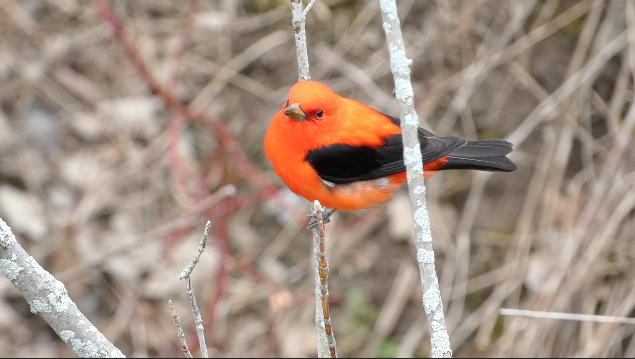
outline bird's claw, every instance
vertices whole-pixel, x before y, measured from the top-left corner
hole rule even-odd
[[[312,230],[312,229],[317,227],[318,222],[317,220],[317,216],[313,213],[307,215],[307,217],[311,218],[308,227],[307,225],[307,229]],[[334,209],[330,211],[322,212],[322,219],[324,224],[330,223],[330,217],[335,211],[335,209]]]

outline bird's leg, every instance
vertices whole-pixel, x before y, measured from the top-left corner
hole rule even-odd
[[[317,219],[315,214],[312,213],[307,215],[307,217],[311,218],[311,219],[307,228],[307,229],[311,230],[317,226]],[[333,209],[330,211],[326,211],[322,213],[323,224],[324,223],[330,223],[330,217],[336,210],[337,209]]]

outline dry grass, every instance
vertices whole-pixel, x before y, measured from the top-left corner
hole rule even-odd
[[[207,313],[210,350],[213,356],[315,356],[315,333],[313,327],[311,236],[293,217],[309,212],[306,202],[293,199],[272,171],[261,150],[264,132],[298,75],[287,0],[202,1],[193,7],[187,1],[109,1],[139,58],[133,59],[91,2],[74,0],[3,0],[0,17],[0,216],[11,226],[22,244],[42,265],[65,282],[72,296],[87,316],[128,356],[176,356],[180,351],[167,300],[172,298],[191,338],[194,332],[183,284],[175,278],[192,259],[207,218],[214,222],[214,235],[192,278],[202,312]],[[501,308],[632,317],[635,313],[635,220],[635,182],[633,80],[635,73],[635,4],[627,1],[403,1],[399,2],[408,56],[414,58],[413,75],[418,111],[438,134],[458,134],[470,139],[506,137],[516,144],[512,157],[520,168],[511,174],[440,173],[428,180],[428,200],[450,340],[457,356],[622,356],[635,357],[634,325],[499,316]],[[340,356],[429,356],[429,339],[416,272],[414,247],[410,239],[409,207],[403,188],[393,200],[375,209],[357,213],[338,213],[329,227],[331,312]],[[338,92],[390,113],[397,113],[377,1],[319,0],[309,16],[307,27],[312,78],[327,83]],[[68,356],[73,354],[27,306],[7,280],[0,280],[0,351],[5,356]],[[160,93],[154,94],[136,66],[142,63],[167,93],[206,117],[191,122]],[[237,198],[223,200],[217,191],[229,183],[237,186]],[[282,190],[268,190],[268,180]]]

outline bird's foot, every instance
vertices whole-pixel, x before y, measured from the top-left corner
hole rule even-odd
[[[317,227],[318,222],[317,220],[317,216],[313,213],[307,215],[307,217],[311,218],[308,226],[307,229],[311,230],[316,227]],[[324,224],[330,223],[330,216],[337,210],[333,209],[329,211],[322,212],[322,219]]]

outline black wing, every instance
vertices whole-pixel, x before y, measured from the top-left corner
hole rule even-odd
[[[353,146],[346,144],[337,144],[326,146],[308,153],[305,159],[310,163],[323,180],[336,184],[346,184],[354,182],[377,179],[407,170],[403,161],[403,148],[402,135],[398,134],[387,138],[382,146],[375,148],[364,146]],[[430,162],[445,156],[465,144],[466,140],[459,137],[438,137],[419,127],[419,137],[423,163]],[[394,123],[399,125],[399,119],[386,115]]]

